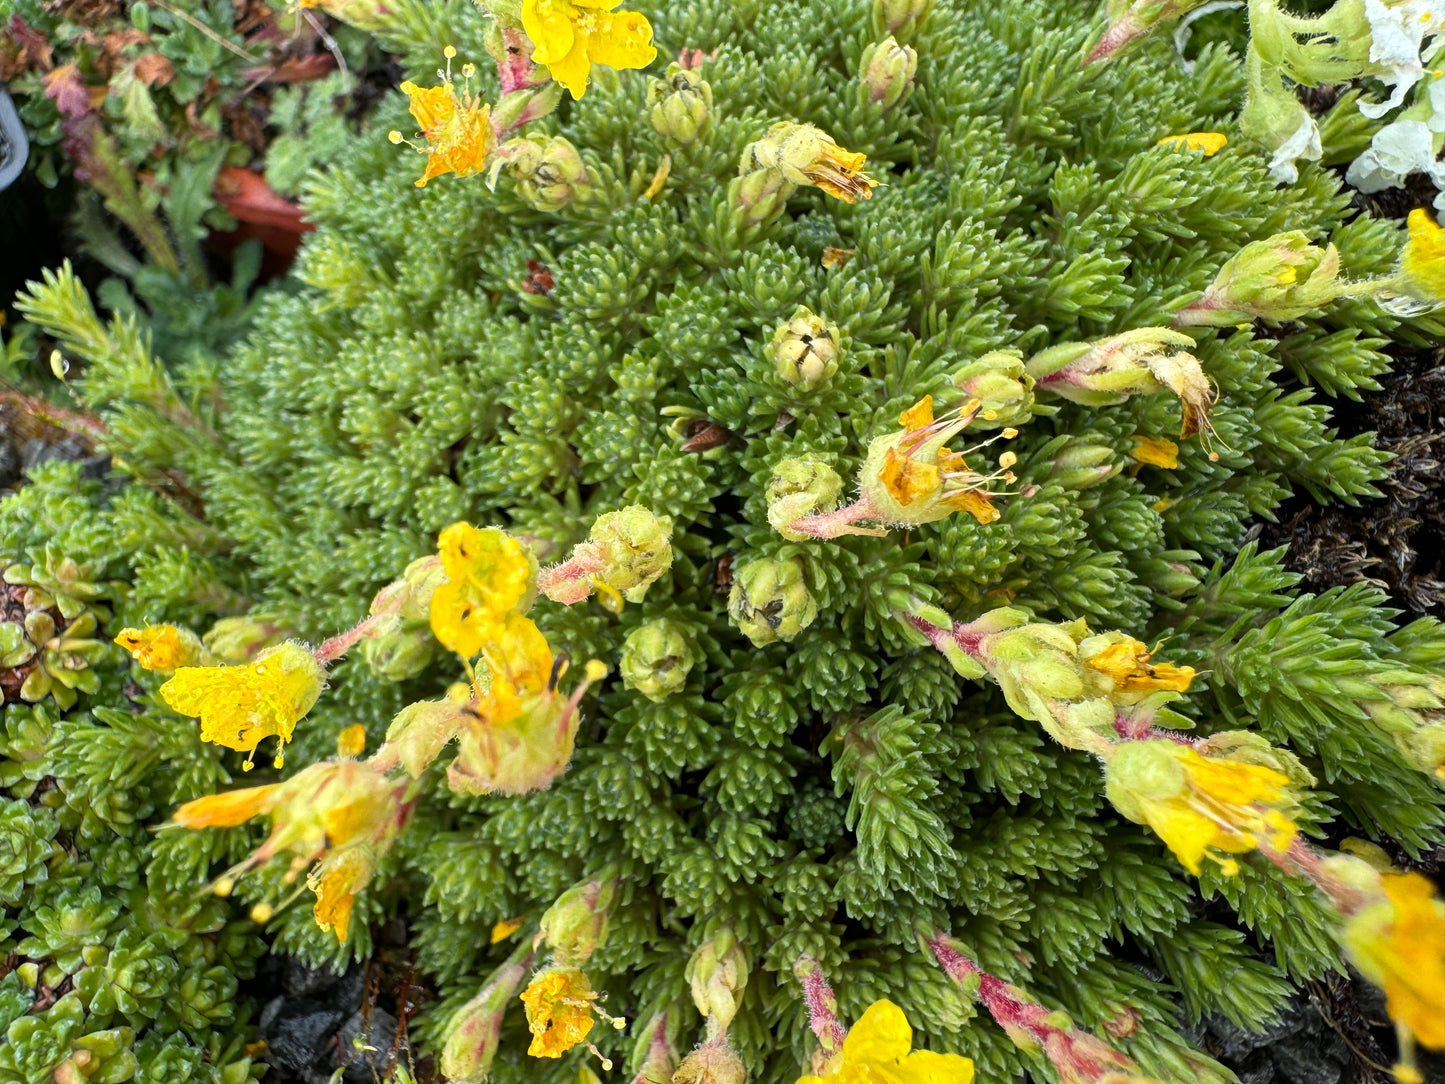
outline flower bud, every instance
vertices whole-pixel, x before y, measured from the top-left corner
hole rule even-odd
[[[1117,460],[1114,448],[1105,444],[1092,442],[1086,438],[1070,438],[1051,461],[1049,481],[1067,490],[1082,490],[1101,483],[1119,472],[1122,468],[1122,462]]]
[[[891,35],[867,47],[860,60],[861,82],[869,103],[879,105],[883,111],[894,109],[912,94],[918,59],[917,52],[912,47],[901,44]]]
[[[492,16],[498,26],[505,29],[522,27],[522,0],[478,0],[479,6],[485,11]]]
[[[776,169],[754,168],[742,172],[729,183],[728,194],[734,228],[739,230],[756,229],[771,222],[780,215],[797,186],[788,180]]]
[[[541,212],[556,212],[571,205],[584,205],[593,201],[595,185],[575,146],[563,137],[533,134],[526,137],[510,140],[497,150],[491,177],[500,169],[505,169],[515,183],[517,195]]]
[[[410,704],[397,713],[387,730],[384,747],[394,753],[411,778],[419,778],[425,769],[471,718],[464,708],[466,696],[465,691],[460,701],[450,698],[439,701],[426,701]],[[461,687],[469,693],[468,686]]]
[[[647,94],[650,122],[660,135],[680,145],[688,145],[700,138],[709,126],[713,99],[711,87],[698,70],[684,68],[675,62],[667,70],[665,78],[649,80]]]
[[[1173,322],[1178,326],[1204,325],[1225,327],[1260,319],[1278,322],[1293,320],[1312,313],[1342,294],[1344,287],[1339,283],[1340,255],[1333,244],[1323,249],[1312,243],[1303,231],[1289,231],[1246,245],[1223,266],[1202,298],[1180,311]]]
[[[457,1084],[483,1084],[500,1045],[500,1032],[504,1014],[521,979],[525,976],[532,951],[525,943],[490,976],[480,992],[452,1015],[443,1032],[440,1065],[442,1077]]]
[[[654,1014],[637,1034],[630,1061],[640,1066],[630,1084],[665,1084],[671,1080],[678,1061],[678,1053],[674,1040],[681,1014],[676,1008]]]
[[[790,457],[776,464],[766,491],[769,524],[784,538],[790,541],[805,541],[811,536],[791,530],[791,525],[802,517],[834,510],[842,490],[842,480],[834,469],[820,460]]]
[[[900,431],[884,434],[872,440],[858,478],[863,497],[881,522],[912,526],[936,521],[963,510],[985,525],[995,521],[1002,515],[990,500],[989,484],[999,481],[1013,482],[1013,475],[1004,470],[986,476],[972,469],[962,453],[954,452],[946,445],[972,422],[980,405],[973,400],[935,420],[932,409],[932,396],[927,396],[899,415]]]
[[[751,562],[737,573],[729,598],[729,616],[755,646],[761,647],[779,640],[788,641],[811,624],[817,615],[817,606],[803,580],[802,568],[796,560],[763,559]]]
[[[618,511],[602,514],[594,523],[589,536],[602,563],[598,578],[633,601],[639,601],[646,589],[670,568],[672,560],[671,536],[672,523],[670,518],[656,515],[640,505],[632,505]]]
[[[891,35],[901,41],[910,41],[933,10],[934,0],[874,0],[871,21],[875,38]]]
[[[292,632],[277,613],[254,611],[248,615],[220,619],[202,638],[203,644],[217,659],[225,663],[238,664],[250,662],[261,651],[284,641]]]
[[[1052,714],[1048,706],[1050,701],[1072,701],[1084,696],[1084,683],[1078,660],[1078,644],[1088,632],[1082,621],[1063,624],[1033,622],[1025,611],[1003,608],[990,612],[966,629],[988,628],[978,639],[978,655],[999,684],[1011,708],[1021,716],[1045,723]]]
[[[576,966],[585,963],[597,948],[605,943],[610,915],[617,902],[619,879],[616,873],[609,873],[575,885],[567,890],[549,907],[540,920],[540,932],[556,962],[565,966]]]
[[[383,587],[373,599],[368,613],[375,620],[367,624],[358,648],[360,654],[375,675],[391,681],[400,681],[418,675],[434,657],[436,643],[429,622],[431,600],[436,589],[449,580],[438,555],[430,555],[409,563],[402,578]]]
[[[840,348],[840,333],[837,325],[827,322],[803,306],[798,306],[790,319],[777,327],[770,342],[769,351],[780,379],[804,392],[812,391],[824,383],[837,371]]]
[[[1020,425],[1029,421],[1034,412],[1034,379],[1028,373],[1020,356],[1013,351],[993,351],[955,372],[952,378],[953,385],[970,398],[980,400],[981,406],[972,426],[981,429],[993,429]]]
[[[732,931],[725,927],[709,941],[698,947],[689,960],[685,972],[697,1010],[708,1020],[708,1035],[713,1036],[726,1031],[737,1012],[739,999],[748,979],[749,967],[747,957]]]
[[[1388,699],[1365,702],[1363,706],[1376,726],[1387,733],[1406,760],[1414,767],[1445,781],[1445,679],[1438,675],[1409,670],[1383,672],[1369,679]]]
[[[619,669],[625,684],[656,703],[684,686],[694,662],[688,641],[681,629],[672,621],[662,617],[639,627],[628,636],[623,647]]]
[[[1416,208],[1407,216],[1408,236],[1401,253],[1399,271],[1389,282],[1389,288],[1378,295],[1383,306],[1395,315],[1410,316],[1430,311],[1445,303],[1445,226],[1438,225],[1423,208]]]
[[[672,1084],[746,1084],[747,1074],[742,1061],[727,1041],[725,1035],[698,1047],[687,1056],[672,1076]]]

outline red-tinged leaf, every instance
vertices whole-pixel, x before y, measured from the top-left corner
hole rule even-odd
[[[306,57],[290,58],[277,65],[245,69],[242,74],[248,81],[263,83],[291,83],[309,81],[321,78],[337,67],[335,58],[328,53],[317,53]]]
[[[252,170],[239,167],[226,167],[219,171],[213,193],[225,210],[240,222],[270,226],[298,234],[311,231],[315,226],[303,220],[303,212],[299,205],[276,194],[269,186],[261,175]]]
[[[12,15],[4,33],[20,48],[16,59],[20,69],[37,68],[47,71],[53,69],[53,52],[51,43],[43,33],[28,26],[19,15]]]
[[[77,63],[69,63],[51,71],[42,78],[45,89],[45,96],[52,100],[63,117],[76,120],[90,113],[90,92],[82,80]]]
[[[147,53],[136,59],[134,71],[136,78],[148,87],[153,86],[165,86],[174,76],[174,67],[170,60],[158,53]]]

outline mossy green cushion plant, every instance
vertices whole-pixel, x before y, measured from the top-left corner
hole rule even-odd
[[[1386,466],[1367,438],[1337,439],[1317,393],[1359,395],[1386,366],[1386,343],[1441,334],[1438,315],[1398,320],[1347,284],[1396,278],[1403,231],[1351,213],[1337,177],[1307,163],[1297,185],[1277,187],[1264,157],[1233,137],[1245,79],[1237,56],[1206,46],[1188,67],[1161,41],[1118,62],[1080,67],[1098,30],[1085,3],[677,2],[641,7],[662,58],[684,57],[660,83],[594,62],[583,96],[568,101],[512,68],[517,29],[454,1],[430,12],[470,86],[503,120],[491,168],[414,183],[428,168],[374,129],[311,183],[299,291],[271,296],[253,335],[220,369],[157,364],[128,324],[102,325],[66,272],[33,289],[24,308],[81,360],[71,386],[110,423],[109,446],[152,485],[178,478],[195,500],[170,510],[178,538],[209,531],[204,545],[163,547],[176,581],[249,598],[255,621],[225,628],[241,661],[290,636],[322,644],[329,687],[296,725],[285,769],[310,771],[357,722],[377,749],[401,709],[443,702],[464,668],[435,642],[462,642],[418,596],[440,594],[423,561],[454,523],[497,524],[546,564],[532,610],[515,598],[492,616],[536,622],[549,654],[619,665],[583,699],[571,762],[545,789],[471,796],[455,781],[482,753],[425,747],[393,801],[407,820],[368,861],[343,944],[288,897],[283,860],[225,886],[264,909],[279,946],[318,960],[368,955],[372,921],[405,914],[419,965],[443,993],[412,1033],[460,1071],[505,1082],[576,1080],[581,1045],[557,1062],[530,1057],[526,1015],[549,1019],[635,1073],[669,1073],[699,1040],[682,1079],[795,1081],[810,1063],[826,1075],[938,1051],[971,1057],[980,1081],[1051,1072],[1040,1048],[1165,1080],[1229,1079],[1176,1030],[1206,1011],[1261,1025],[1296,981],[1341,968],[1342,911],[1368,946],[1394,945],[1390,915],[1439,916],[1364,863],[1320,867],[1297,836],[1391,838],[1412,853],[1437,845],[1445,819],[1431,740],[1441,705],[1420,697],[1445,659],[1445,630],[1427,619],[1399,628],[1383,596],[1365,586],[1299,597],[1281,556],[1245,545],[1248,528],[1298,486],[1320,501],[1368,497]],[[633,581],[603,573],[599,519],[638,508],[667,523],[671,562]],[[562,697],[576,684],[529,642],[519,687]],[[1388,911],[1351,910],[1307,887],[1326,877]],[[196,831],[188,888],[225,870]],[[1260,323],[1182,318],[1211,299]],[[380,121],[401,132],[417,128],[399,94]],[[520,917],[525,941],[492,943],[494,925]],[[580,1022],[597,1008],[630,1021],[627,1032]],[[914,1031],[904,1040],[884,999],[899,1005]],[[342,658],[364,631],[390,639]],[[454,699],[453,716],[496,689]]]

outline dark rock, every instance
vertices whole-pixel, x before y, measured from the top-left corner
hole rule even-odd
[[[1274,1067],[1268,1056],[1261,1052],[1253,1055],[1239,1065],[1237,1072],[1240,1079],[1240,1084],[1275,1084],[1276,1077]]]
[[[1340,1084],[1343,1074],[1340,1063],[1329,1055],[1331,1045],[1321,1037],[1317,1039],[1304,1036],[1298,1036],[1283,1041],[1269,1048],[1269,1055],[1277,1070],[1279,1078],[1292,1084]]]
[[[316,997],[323,991],[331,989],[343,978],[343,974],[327,968],[312,968],[297,957],[288,956],[284,958],[281,977],[282,990],[290,998]],[[330,1001],[330,998],[320,998],[324,1001]]]
[[[13,488],[20,481],[20,460],[15,450],[8,440],[0,440],[0,490]]]
[[[366,1084],[376,1078],[383,1077],[391,1061],[398,1030],[398,1021],[392,1014],[374,1005],[369,1013],[355,1012],[342,1026],[339,1033],[339,1056],[345,1068],[344,1080],[356,1084]]]
[[[346,1016],[342,1011],[308,999],[284,999],[285,1003],[277,1012],[271,1013],[271,1005],[266,1006],[271,1019],[269,1028],[263,1029],[263,1037],[267,1043],[266,1061],[279,1068],[296,1072],[301,1072],[315,1065],[334,1048],[336,1030]]]

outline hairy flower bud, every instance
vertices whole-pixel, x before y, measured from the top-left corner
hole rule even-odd
[[[254,611],[244,616],[224,618],[218,621],[202,637],[203,645],[222,663],[239,664],[250,662],[259,652],[282,642],[293,633],[277,614],[264,611]]]
[[[745,1084],[747,1077],[746,1070],[740,1058],[727,1041],[725,1035],[705,1043],[694,1050],[684,1059],[672,1076],[672,1084]]]
[[[797,561],[789,559],[765,559],[751,562],[738,571],[729,597],[728,610],[733,622],[758,648],[777,641],[788,641],[811,624],[817,615],[817,606],[803,579],[802,568]]]
[[[1278,322],[1293,320],[1312,313],[1341,295],[1345,287],[1339,282],[1340,256],[1333,244],[1323,249],[1311,242],[1307,234],[1298,230],[1281,233],[1245,246],[1226,262],[1202,297],[1175,315],[1176,326],[1204,325],[1225,327],[1260,319]]]
[[[713,100],[712,89],[699,71],[675,63],[670,65],[663,79],[653,78],[648,81],[647,102],[651,124],[660,135],[680,145],[692,144],[705,133],[710,123]]]
[[[894,36],[890,35],[884,39],[867,46],[860,60],[860,80],[869,103],[879,105],[884,110],[891,110],[906,100],[912,94],[918,59],[917,52],[910,46],[900,45]]]
[[[1445,676],[1412,670],[1399,670],[1373,675],[1370,680],[1388,699],[1366,701],[1363,706],[1376,726],[1388,734],[1404,758],[1414,767],[1445,781]]]
[[[373,600],[368,612],[374,621],[367,624],[358,648],[359,653],[375,675],[391,681],[401,681],[418,675],[434,657],[436,644],[429,622],[431,600],[437,588],[449,581],[438,555],[430,555],[409,563],[401,578],[381,589]]]
[[[626,685],[654,701],[660,701],[683,686],[694,663],[689,643],[681,628],[667,618],[660,618],[638,627],[626,638],[621,655],[619,671]]]
[[[518,196],[541,212],[557,212],[571,205],[585,205],[593,200],[595,184],[575,146],[564,137],[535,134],[510,140],[497,150],[489,180],[493,180],[498,170],[504,169],[514,182]]]
[[[412,779],[419,778],[424,770],[440,753],[445,745],[456,736],[471,717],[464,708],[469,688],[462,684],[460,697],[414,703],[403,708],[393,719],[386,733],[384,749],[391,750]]]
[[[820,460],[790,457],[776,464],[766,491],[769,524],[784,538],[790,541],[805,541],[813,536],[794,531],[791,525],[803,517],[834,510],[842,491],[842,480],[833,468]]]
[[[618,511],[602,514],[594,523],[589,536],[603,564],[598,576],[612,588],[629,596],[629,601],[639,601],[643,591],[670,568],[672,560],[671,536],[672,524],[670,518],[656,515],[642,506],[632,505]]]
[[[749,966],[746,954],[731,930],[725,927],[711,939],[698,947],[689,960],[685,972],[697,1010],[708,1020],[708,1033],[710,1037],[726,1031],[737,1012],[739,999],[748,980]]]
[[[873,0],[871,23],[875,39],[889,34],[901,41],[908,41],[913,38],[934,7],[934,0]]]
[[[539,927],[542,938],[551,950],[555,961],[566,966],[577,966],[585,963],[606,940],[610,914],[617,902],[619,876],[614,872],[608,872],[575,885],[565,891],[542,916]]]
[[[840,348],[840,333],[837,325],[826,321],[803,306],[798,306],[791,318],[777,327],[769,345],[769,352],[780,379],[804,392],[812,391],[824,383],[837,371]]]
[[[952,377],[953,385],[970,398],[979,400],[981,406],[972,424],[977,429],[993,429],[1019,425],[1029,421],[1035,411],[1034,389],[1035,381],[1028,373],[1020,356],[1014,351],[992,351],[955,372]]]

